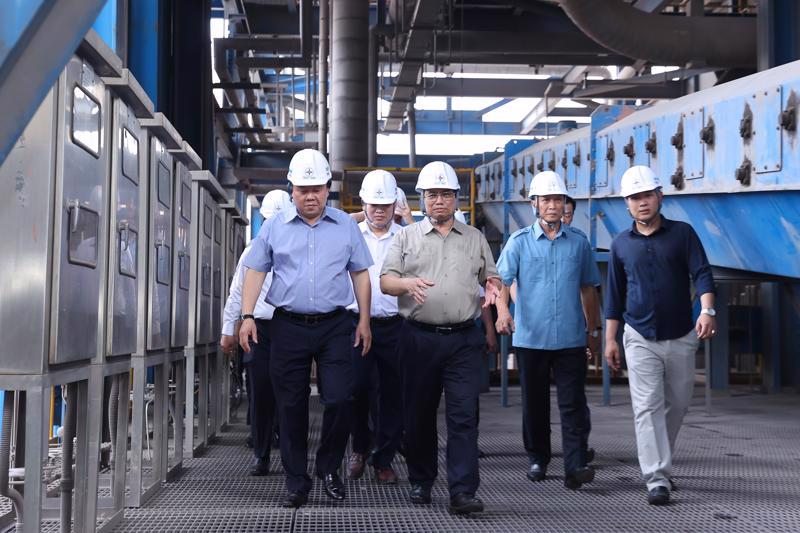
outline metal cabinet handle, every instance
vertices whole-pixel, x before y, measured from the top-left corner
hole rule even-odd
[[[122,246],[122,250],[128,250],[129,244],[129,234],[130,236],[129,223],[126,221],[122,221],[119,223],[120,241]]]
[[[79,220],[80,206],[80,202],[77,200],[69,200],[67,204],[67,208],[69,213],[70,232],[76,232]]]

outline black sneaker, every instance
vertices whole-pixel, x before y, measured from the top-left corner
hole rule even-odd
[[[456,514],[467,514],[481,512],[484,510],[483,502],[472,494],[466,493],[460,493],[450,499],[449,511]]]

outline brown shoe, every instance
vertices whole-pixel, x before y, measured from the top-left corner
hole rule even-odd
[[[398,484],[398,477],[390,465],[389,467],[375,468],[375,474],[376,482],[380,484]]]
[[[353,453],[349,458],[347,471],[348,478],[353,480],[358,479],[363,476],[365,465],[365,458],[364,454],[357,453]]]

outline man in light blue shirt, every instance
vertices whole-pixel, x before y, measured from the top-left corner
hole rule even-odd
[[[285,507],[300,507],[306,503],[312,482],[307,473],[308,403],[311,364],[313,358],[317,365],[321,402],[324,407],[321,439],[316,458],[316,475],[323,480],[325,493],[334,500],[345,499],[345,488],[338,474],[345,450],[350,428],[352,377],[351,344],[353,320],[345,308],[352,303],[354,291],[359,308],[359,318],[355,330],[355,346],[362,345],[362,354],[366,354],[371,346],[370,312],[371,291],[368,268],[374,261],[356,223],[345,212],[326,206],[331,177],[329,166],[323,155],[316,150],[306,149],[295,154],[290,163],[288,179],[291,183],[294,206],[264,223],[243,264],[247,267],[242,296],[242,323],[239,336],[240,345],[248,352],[250,341],[258,343],[258,333],[252,313],[267,272],[272,270],[273,278],[266,300],[276,308],[270,324],[271,350],[270,370],[279,415],[281,455],[286,477],[288,493],[283,503]]]
[[[497,304],[498,313],[497,328],[500,333],[513,333],[513,343],[519,361],[523,400],[523,439],[530,463],[527,476],[532,481],[543,481],[551,455],[550,436],[550,369],[555,377],[561,416],[566,488],[576,489],[594,479],[594,470],[587,465],[586,455],[582,444],[587,425],[585,387],[587,342],[592,352],[599,349],[599,338],[587,336],[586,315],[591,325],[597,322],[597,299],[595,287],[599,282],[589,243],[583,234],[561,222],[566,194],[563,180],[556,172],[546,171],[533,176],[529,195],[537,218],[533,225],[522,229],[511,236],[502,251],[497,267],[505,288]],[[512,320],[508,307],[508,288],[515,280],[517,284],[515,315]]]

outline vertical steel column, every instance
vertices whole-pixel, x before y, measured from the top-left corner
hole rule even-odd
[[[366,154],[368,122],[367,117],[367,87],[364,82],[368,74],[369,14],[369,4],[361,0],[338,0],[331,3],[332,10],[331,47],[332,62],[330,163],[333,171],[340,171],[351,166],[364,166],[367,160]]]
[[[328,144],[327,140],[328,132],[328,71],[329,37],[330,0],[320,0],[320,4],[319,11],[320,15],[319,26],[319,55],[317,88],[318,92],[318,150],[326,155],[328,151]]]
[[[408,164],[410,168],[416,168],[417,164],[416,157],[416,125],[414,103],[410,101],[407,105],[408,133],[409,141],[409,160]]]
[[[375,167],[377,163],[377,135],[378,125],[377,108],[378,86],[378,46],[377,29],[375,25],[369,28],[369,42],[368,73],[367,77],[368,89],[367,103],[368,125],[367,154],[367,165],[371,167]]]

